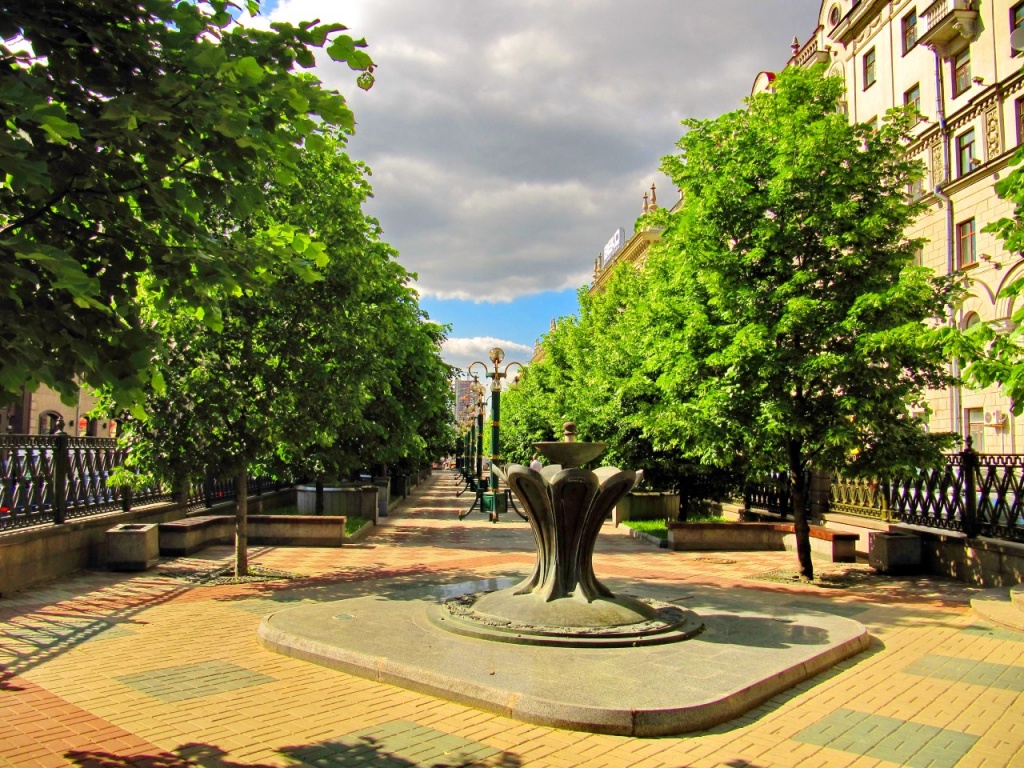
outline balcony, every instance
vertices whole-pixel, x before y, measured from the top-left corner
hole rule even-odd
[[[920,35],[918,42],[931,48],[944,58],[952,57],[964,49],[976,36],[979,13],[974,7],[973,0],[937,0],[925,10],[923,16],[927,31]]]
[[[828,63],[831,57],[829,51],[818,48],[817,39],[812,37],[794,56],[790,61],[800,67],[809,67],[819,63]]]

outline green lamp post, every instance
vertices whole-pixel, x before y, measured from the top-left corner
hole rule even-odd
[[[496,521],[499,513],[504,511],[504,494],[499,494],[499,480],[496,468],[497,463],[501,461],[500,448],[500,404],[502,384],[502,379],[507,379],[510,367],[517,366],[521,371],[523,367],[521,363],[513,361],[501,367],[505,354],[501,348],[495,347],[489,351],[489,358],[493,366],[493,370],[487,371],[484,375],[492,380],[490,385],[491,401],[491,447],[489,489],[489,504],[484,505],[489,508],[492,520]],[[473,363],[469,369],[476,365],[482,365],[486,368],[486,364],[478,361]]]

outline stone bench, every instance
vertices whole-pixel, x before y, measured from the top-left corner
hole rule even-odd
[[[795,529],[793,523],[697,523],[669,522],[668,527],[668,547],[676,551],[794,551],[796,547]],[[856,543],[860,538],[859,534],[834,531],[821,526],[810,526],[810,542],[812,551],[829,556],[832,562],[848,563],[856,561]]]
[[[249,515],[247,527],[248,544],[270,546],[312,546],[335,547],[344,545],[346,516],[268,515]],[[218,515],[189,517],[178,521],[159,524],[159,546],[161,556],[188,556],[209,546],[234,544],[235,517]]]

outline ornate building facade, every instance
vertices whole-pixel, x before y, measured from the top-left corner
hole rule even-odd
[[[907,151],[927,168],[923,182],[907,193],[924,199],[929,207],[907,236],[927,239],[918,260],[941,275],[961,270],[970,280],[970,297],[948,321],[963,329],[982,320],[1008,326],[1014,301],[997,297],[1001,289],[1024,271],[1021,253],[1008,253],[997,236],[981,231],[988,223],[1012,215],[1012,205],[998,198],[993,185],[1008,173],[1011,158],[1024,138],[1024,53],[1011,45],[1011,33],[1024,25],[1024,3],[1007,0],[937,0],[931,3],[909,0],[824,0],[813,32],[803,45],[794,38],[793,53],[786,66],[808,66],[820,62],[845,82],[845,110],[852,121],[869,123],[883,119],[888,108],[913,103],[922,117]],[[1014,419],[1008,399],[995,387],[975,391],[963,388],[929,393],[930,429],[973,435],[975,448],[986,453],[1014,453],[1024,449],[1024,418]],[[770,89],[775,75],[764,71],[755,78],[753,91]],[[1024,49],[1020,33],[1013,42]]]

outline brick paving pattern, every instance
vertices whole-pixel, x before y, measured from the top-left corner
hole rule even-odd
[[[456,516],[472,499],[457,499],[452,475],[440,471],[397,508],[364,542],[340,549],[252,547],[250,562],[296,575],[292,580],[201,587],[174,577],[175,571],[207,569],[231,561],[230,548],[216,546],[188,558],[169,559],[145,574],[89,573],[0,599],[0,766],[73,766],[167,768],[190,766],[312,766],[329,768],[433,766],[644,768],[817,768],[822,767],[1001,768],[1024,765],[1024,635],[987,624],[968,608],[974,588],[938,578],[856,578],[843,590],[764,579],[766,575],[795,568],[792,553],[674,553],[654,548],[607,525],[599,540],[594,570],[608,581],[677,586],[688,584],[774,593],[798,611],[817,610],[853,618],[868,626],[873,639],[869,650],[713,729],[673,738],[644,739],[571,732],[528,724],[330,670],[266,651],[255,640],[259,617],[288,606],[373,594],[384,600],[400,599],[440,583],[524,574],[534,563],[529,527],[512,514],[493,526],[477,511],[460,523]]]

